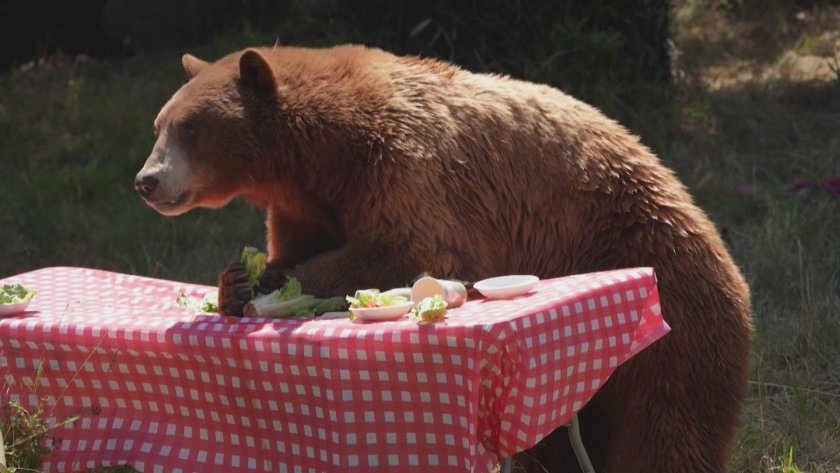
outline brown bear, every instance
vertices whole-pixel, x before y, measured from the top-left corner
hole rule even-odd
[[[724,472],[739,422],[746,381],[751,335],[749,289],[712,223],[694,203],[681,182],[634,136],[594,108],[550,87],[496,75],[471,73],[444,62],[396,55],[356,45],[327,49],[281,47],[248,49],[208,63],[186,54],[182,61],[190,79],[163,107],[154,123],[158,141],[134,184],[147,203],[164,215],[177,215],[199,206],[216,208],[240,196],[266,209],[270,272],[261,286],[277,286],[287,276],[298,277],[305,291],[321,296],[346,295],[360,288],[401,286],[423,270],[440,277],[474,280],[501,274],[530,273],[546,278],[625,267],[652,266],[657,271],[663,314],[673,331],[621,367],[580,414],[584,440],[598,473]],[[560,430],[517,459],[530,470],[572,472],[578,469],[564,430]],[[243,268],[233,264],[219,276],[221,313],[239,316],[249,292]]]

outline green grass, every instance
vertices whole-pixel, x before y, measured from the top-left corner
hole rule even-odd
[[[0,78],[0,88],[12,91],[0,98],[0,136],[4,137],[0,157],[8,177],[0,188],[0,221],[4,242],[0,264],[0,275],[7,275],[47,265],[78,265],[165,277],[213,282],[211,275],[239,252],[238,247],[247,242],[263,245],[260,213],[239,204],[220,212],[199,211],[175,221],[161,217],[142,203],[133,189],[133,176],[139,171],[154,141],[150,126],[158,109],[182,80],[179,62],[173,54],[163,57],[132,61],[120,66],[86,62],[52,63],[18,71]]]
[[[835,77],[820,81],[800,82],[787,79],[776,67],[776,58],[791,53],[803,37],[820,36],[818,23],[798,24],[791,12],[787,22],[779,19],[779,10],[790,6],[771,1],[769,23],[779,28],[780,41],[762,47],[767,27],[753,10],[743,14],[706,8],[697,13],[703,28],[693,25],[678,32],[676,42],[694,48],[698,38],[719,40],[706,42],[704,50],[684,51],[685,74],[677,101],[681,116],[675,138],[662,157],[676,167],[700,203],[726,233],[731,250],[748,278],[752,289],[756,335],[744,425],[732,460],[733,470],[748,472],[837,472],[840,468],[840,237],[840,199],[816,189],[800,197],[788,191],[796,180],[821,180],[840,173],[840,81]],[[813,18],[822,19],[826,31],[837,31],[838,7],[824,7],[807,10]],[[755,193],[743,195],[733,191],[743,185],[753,186]],[[722,47],[736,41],[740,55]],[[744,59],[752,62],[749,74],[745,74]]]
[[[99,414],[99,406],[94,405],[89,408],[85,408],[65,417],[56,419],[52,415],[55,405],[52,399],[45,396],[40,396],[36,405],[28,407],[18,400],[8,400],[0,403],[0,473],[13,473],[38,472],[45,461],[54,455],[54,448],[61,443],[60,435],[62,428],[71,424],[85,416],[94,416]],[[85,473],[132,473],[137,471],[128,464],[118,466],[101,466],[85,470]],[[26,387],[32,395],[37,396],[44,365],[41,363]],[[11,386],[5,385],[4,398],[8,398],[8,391]]]
[[[677,1],[674,40],[681,54],[675,65],[679,80],[669,100],[649,99],[642,86],[626,84],[622,94],[606,86],[581,88],[580,93],[629,125],[673,167],[725,234],[729,246],[751,284],[755,313],[756,335],[746,413],[732,465],[737,472],[840,472],[840,288],[840,200],[819,189],[799,197],[787,191],[797,179],[817,180],[840,174],[840,76],[810,83],[789,80],[772,68],[785,53],[834,54],[821,33],[839,30],[840,8],[817,2],[802,8],[817,20],[800,24],[793,16],[796,10],[780,0],[770,3],[764,16],[756,9],[732,7],[750,2]],[[153,144],[151,124],[159,108],[182,81],[178,51],[134,58],[120,63],[55,59],[17,69],[0,77],[0,163],[6,174],[0,189],[0,277],[52,265],[77,265],[207,284],[246,245],[265,245],[261,212],[240,202],[218,211],[198,210],[171,220],[146,207],[132,189],[132,180]],[[544,57],[548,52],[538,48],[520,58],[487,57],[488,64],[515,63],[526,78],[564,85],[571,93],[579,94],[562,76],[567,71]],[[353,38],[338,27],[302,24],[283,29],[282,43],[329,44]],[[273,43],[274,36],[247,31],[220,38],[193,51],[209,59],[248,45]],[[735,192],[744,185],[754,186],[754,193]]]

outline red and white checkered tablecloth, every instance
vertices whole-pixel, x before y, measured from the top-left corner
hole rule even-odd
[[[199,298],[214,288],[82,268],[52,267],[7,278],[2,283],[18,282],[40,291],[25,313],[0,319],[0,401],[16,399],[33,406],[41,396],[52,399],[48,412],[55,419],[96,405],[98,410],[55,432],[63,443],[43,471],[75,471],[99,465],[128,464],[143,472],[201,472],[220,471],[308,473],[342,471],[487,471],[500,459],[530,447],[566,421],[588,401],[616,367],[670,330],[661,317],[655,275],[651,268],[628,269],[541,281],[532,293],[510,300],[473,300],[449,312],[446,322],[424,327],[407,320],[373,323],[311,319],[286,320],[236,319],[197,314],[177,306],[175,300],[180,291]],[[39,365],[44,367],[36,393],[30,387]]]

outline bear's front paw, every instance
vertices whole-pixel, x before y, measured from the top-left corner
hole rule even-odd
[[[225,269],[219,276],[218,296],[219,310],[220,315],[240,317],[243,316],[243,309],[246,303],[250,301],[252,295],[251,291],[251,287],[248,280],[248,271],[244,265],[237,261],[228,265]]]
[[[257,289],[260,293],[267,294],[284,286],[289,279],[283,270],[275,269],[269,266],[265,271],[258,281]]]

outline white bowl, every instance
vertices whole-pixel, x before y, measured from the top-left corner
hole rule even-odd
[[[530,275],[509,275],[490,278],[479,281],[474,284],[474,288],[486,297],[497,299],[507,299],[528,293],[536,284],[539,280],[538,276]]]
[[[0,316],[3,316],[17,314],[25,311],[25,310],[31,301],[32,300],[23,302],[11,304],[0,304]]]
[[[354,314],[357,319],[362,320],[376,321],[387,320],[393,320],[403,316],[413,307],[414,303],[410,301],[407,302],[383,307],[361,308],[351,308],[350,311]]]

